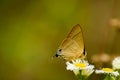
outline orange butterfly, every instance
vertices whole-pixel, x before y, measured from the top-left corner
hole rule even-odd
[[[78,24],[74,26],[67,36],[63,41],[59,47],[55,56],[58,57],[58,56],[62,56],[65,60],[69,61],[77,59],[84,59],[86,55],[84,43],[82,30],[80,25]]]

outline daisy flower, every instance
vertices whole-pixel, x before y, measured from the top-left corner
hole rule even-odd
[[[66,62],[67,67],[65,68],[68,70],[73,71],[77,76],[79,73],[79,71],[82,71],[82,75],[87,76],[88,76],[94,72],[93,68],[95,67],[93,65],[89,65],[88,61],[77,59],[78,60],[74,60],[71,62]]]
[[[100,70],[96,70],[95,73],[100,74],[104,73],[102,74],[108,74],[112,75],[116,77],[119,75],[118,71],[114,71],[113,69],[109,68],[103,68]]]
[[[113,69],[120,69],[120,57],[116,57],[112,62]]]

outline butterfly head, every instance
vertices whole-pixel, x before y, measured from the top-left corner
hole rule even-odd
[[[56,54],[54,55],[57,57],[61,56],[62,49],[58,49]]]

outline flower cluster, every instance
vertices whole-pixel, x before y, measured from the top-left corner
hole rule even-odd
[[[89,61],[79,59],[75,60],[70,61],[72,62],[67,61],[66,64],[67,65],[66,69],[74,72],[76,74],[74,75],[82,76],[80,77],[80,80],[86,80],[87,77],[88,79],[88,75],[89,76],[95,71],[96,74],[105,74],[106,76],[104,80],[110,80],[108,79],[112,80],[116,80],[116,76],[117,78],[119,76],[120,78],[119,74],[120,74],[119,70],[120,72],[120,57],[118,57],[114,59],[112,63],[113,68],[103,68],[100,70],[94,70],[94,65],[91,65],[87,62]],[[84,76],[86,78],[83,79],[81,77],[82,77]]]

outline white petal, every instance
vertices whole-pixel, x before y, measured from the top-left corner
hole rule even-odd
[[[78,75],[79,74],[79,70],[77,69],[72,71],[75,73],[73,74]]]
[[[93,69],[85,69],[87,70],[82,70],[82,75],[88,76],[92,74],[94,71]]]
[[[87,65],[87,69],[93,69],[95,67],[93,65],[89,65],[88,67]]]
[[[113,72],[114,77],[115,76],[118,76],[119,75],[118,71],[117,71]]]
[[[100,70],[96,70],[95,73],[97,74],[104,73],[104,71]]]
[[[72,61],[73,64],[77,62],[73,60]]]
[[[112,65],[114,69],[120,69],[120,57],[116,57],[112,62]]]

